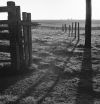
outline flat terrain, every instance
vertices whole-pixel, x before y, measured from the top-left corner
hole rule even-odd
[[[78,43],[77,39],[78,38],[74,39],[74,34],[70,37],[67,31],[66,33],[61,30],[42,28],[38,28],[32,29],[32,46],[33,50],[32,59],[32,64],[29,70],[33,70],[32,71],[31,73],[17,76],[10,76],[5,78],[1,77],[0,82],[2,83],[0,99],[0,104],[7,104],[8,102],[12,104],[85,104],[83,103],[90,104],[98,104],[100,103],[100,99],[93,98],[93,96],[88,94],[87,93],[83,94],[78,93],[78,84],[80,80],[79,75],[80,72],[82,68],[82,57],[83,53],[84,37],[84,31],[80,32],[80,40]],[[100,30],[94,30],[96,31],[92,31],[92,69],[95,73],[92,80],[94,82],[93,85],[93,90],[99,93],[100,89],[100,78],[99,74],[100,70]],[[3,86],[4,84],[4,88],[3,90]]]

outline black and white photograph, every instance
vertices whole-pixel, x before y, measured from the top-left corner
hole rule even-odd
[[[100,0],[0,0],[0,104],[100,104]]]

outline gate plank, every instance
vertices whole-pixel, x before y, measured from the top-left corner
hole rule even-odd
[[[10,52],[10,46],[2,45],[0,45],[0,52]]]
[[[8,30],[8,27],[6,27],[2,26],[2,28],[0,25],[0,31],[7,30]]]
[[[0,7],[0,12],[8,12],[8,10],[7,6],[2,6],[4,7]]]
[[[9,33],[0,33],[0,39],[5,40],[9,40],[10,38]]]

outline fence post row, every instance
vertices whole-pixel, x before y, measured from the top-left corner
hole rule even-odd
[[[70,26],[69,24],[68,31],[69,29],[68,36],[71,36],[69,37],[73,36],[74,33],[74,36],[75,40],[77,36],[79,41],[80,37],[80,29],[79,22],[72,22],[72,24]]]
[[[23,12],[22,15],[22,19],[23,19],[21,22],[21,17],[20,6],[15,6],[15,2],[10,1],[8,2],[7,3],[7,7],[0,7],[0,12],[8,12],[8,21],[4,20],[6,21],[0,21],[1,24],[5,23],[8,24],[9,37],[5,34],[5,35],[0,33],[1,34],[0,38],[2,39],[6,36],[6,38],[8,37],[8,38],[10,41],[10,47],[11,63],[12,69],[17,69],[17,70],[21,69],[22,66],[25,65],[27,66],[31,64],[32,60],[32,44],[31,27],[31,14],[29,13]],[[72,33],[73,35],[73,28],[75,31],[75,37],[76,39],[77,30],[78,29],[78,38],[79,40],[79,22],[78,24],[78,28],[77,28],[77,22],[75,22],[75,27],[73,27],[73,22],[72,24],[72,28],[70,24],[69,26],[69,37]],[[67,28],[66,24],[63,24],[62,27],[62,31],[67,32]],[[5,50],[9,49],[10,48],[5,49],[1,46],[0,47],[3,48]],[[1,31],[3,29],[2,27]],[[1,52],[1,48],[0,50]]]
[[[21,21],[21,17],[20,6],[15,6],[15,2],[9,1],[8,3],[7,1],[7,6],[5,7],[0,7],[0,12],[8,12],[8,18],[7,22],[5,19],[4,21],[2,20],[1,19],[0,24],[4,24],[4,23],[8,24],[8,26],[9,36],[6,37],[9,37],[10,45],[10,49],[9,47],[10,51],[9,49],[11,60],[10,59],[11,63],[11,66],[13,70],[18,70],[22,68],[23,64],[25,64],[27,66],[31,64],[32,58],[32,43],[31,28],[31,14],[29,13],[24,12],[23,15],[23,21]],[[4,38],[3,34],[2,36],[0,36],[1,38],[3,36]],[[1,28],[0,30],[4,29],[0,27]],[[0,47],[2,48],[1,45]],[[1,53],[1,49],[0,51]]]

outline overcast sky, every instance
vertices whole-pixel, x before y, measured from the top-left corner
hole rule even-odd
[[[15,1],[16,5],[22,6],[21,7],[21,11],[24,12],[31,12],[32,16],[32,19],[36,20],[41,19],[85,19],[85,4],[86,6],[85,1],[87,0],[12,0]],[[100,0],[92,0],[92,18],[95,19],[100,19]],[[3,6],[7,4],[5,3],[9,0],[0,0],[0,6]],[[2,14],[1,12],[0,19],[2,18],[3,19],[5,18],[5,14]]]

